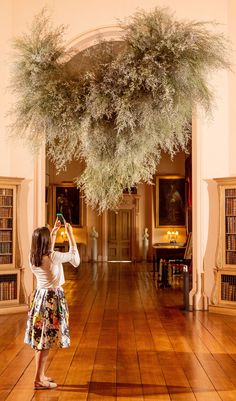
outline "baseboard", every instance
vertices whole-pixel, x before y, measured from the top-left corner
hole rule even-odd
[[[223,306],[211,305],[209,305],[209,312],[214,313],[220,314],[231,315],[236,316],[236,308],[231,308],[227,306],[228,307]]]
[[[10,305],[5,305],[0,307],[0,315],[10,314],[26,312],[28,311],[28,305],[24,304],[12,304]]]

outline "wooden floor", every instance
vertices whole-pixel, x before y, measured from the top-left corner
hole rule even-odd
[[[48,368],[48,374],[54,377],[59,387],[55,390],[34,391],[32,387],[34,368],[33,350],[23,343],[26,318],[26,313],[5,316],[0,316],[0,401],[28,401],[32,400],[57,401],[102,401],[143,401],[147,400],[158,401],[232,401],[236,400],[236,317],[211,314],[207,312],[185,312],[181,309],[182,303],[182,293],[177,288],[158,289],[153,281],[151,264],[133,264],[111,263],[107,264],[82,264],[78,271],[66,268],[67,281],[65,287],[70,310],[71,347],[67,349],[51,351]]]

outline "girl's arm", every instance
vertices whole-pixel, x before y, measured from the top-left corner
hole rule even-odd
[[[54,226],[50,234],[51,242],[51,251],[55,250],[54,249],[54,247],[56,240],[57,232],[59,228],[60,230],[61,224],[61,223],[57,218],[54,225]]]
[[[76,242],[74,236],[72,227],[69,223],[65,223],[65,228],[66,230],[69,243],[70,248],[72,246],[76,246]]]
[[[66,230],[69,243],[69,254],[71,254],[71,256],[69,262],[75,267],[77,267],[80,263],[80,256],[78,251],[76,242],[74,236],[72,227],[69,223],[65,223],[65,228]]]
[[[78,267],[80,263],[80,256],[77,247],[72,245],[69,250],[68,252],[56,252],[58,251],[53,252],[52,257],[52,262],[56,264],[66,263],[67,262],[71,263],[74,267]]]
[[[74,267],[78,267],[80,263],[80,256],[77,247],[75,239],[73,233],[71,225],[69,223],[65,223],[65,228],[67,233],[69,244],[69,252],[53,252],[52,257],[53,264],[54,263],[64,263],[68,262],[72,264]],[[56,233],[53,229],[52,231],[53,234]],[[55,234],[52,238],[52,242],[54,236],[55,238]],[[55,239],[54,242],[55,244]]]

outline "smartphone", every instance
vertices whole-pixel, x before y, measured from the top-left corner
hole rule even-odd
[[[61,213],[57,213],[56,215],[58,219],[61,223],[61,224],[65,225],[66,223],[66,221],[64,217]]]

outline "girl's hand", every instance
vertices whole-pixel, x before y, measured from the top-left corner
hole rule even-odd
[[[54,234],[56,234],[59,228],[60,230],[61,227],[61,223],[57,218],[54,225],[54,226],[51,233]]]

